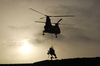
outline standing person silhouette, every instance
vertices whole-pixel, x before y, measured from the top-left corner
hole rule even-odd
[[[50,53],[51,57],[51,61],[54,57],[53,57],[54,55],[56,59],[57,57],[55,53],[55,49],[54,51],[53,47],[54,46],[50,47],[48,53],[47,52],[48,56]]]

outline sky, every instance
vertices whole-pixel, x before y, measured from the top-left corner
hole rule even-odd
[[[100,13],[100,8],[99,0],[0,0],[0,64],[4,64],[23,63],[32,63],[44,60],[47,60],[48,58],[47,52],[49,48],[53,45],[56,54],[59,60],[60,59],[76,58],[91,57],[100,57],[100,51],[99,53],[100,47],[100,17],[99,19]],[[61,30],[61,34],[58,35],[58,38],[55,38],[55,35],[48,34],[42,35],[44,29],[44,25],[46,24],[37,23],[34,21],[45,21],[45,19],[39,19],[45,15],[42,15],[31,10],[28,8],[32,8],[47,15],[51,15],[55,16],[60,15],[75,15],[75,17],[53,17],[51,18],[51,22],[55,22],[55,23],[60,19],[62,18],[63,20],[59,23],[64,24],[70,24],[68,25],[59,25],[59,26]]]

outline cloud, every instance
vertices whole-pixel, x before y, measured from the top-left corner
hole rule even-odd
[[[89,43],[94,42],[99,42],[100,40],[100,34],[99,36],[100,32],[100,21],[99,17],[100,13],[100,8],[99,10],[100,4],[97,2],[100,0],[95,0],[97,1],[92,1],[91,3],[91,0],[89,4],[89,2],[84,6],[80,5],[82,6],[78,5],[80,6],[69,6],[65,5],[55,6],[49,6],[47,9],[48,12],[55,15],[64,14],[74,14],[75,16],[75,18],[69,18],[64,21],[64,22],[68,22],[69,20],[69,23],[72,23],[76,25],[72,27],[68,26],[67,27],[65,26],[61,27],[62,32],[65,32],[61,34],[60,38],[57,39],[60,40],[62,39],[62,41],[66,39],[66,41],[77,42],[81,42],[79,43],[84,42],[91,42]],[[86,6],[88,7],[85,7]]]
[[[66,42],[81,42],[79,43],[84,42],[96,42],[100,40],[100,30],[99,32],[100,26],[99,27],[100,23],[99,16],[100,12],[99,14],[100,11],[99,6],[100,6],[98,2],[100,0],[93,1],[94,0],[90,1],[83,1],[85,2],[81,1],[83,2],[79,1],[78,3],[82,3],[82,5],[78,4],[70,5],[66,5],[52,6],[48,6],[50,7],[46,8],[47,12],[53,15],[64,15],[69,14],[73,14],[76,16],[73,18],[69,18],[71,17],[67,18],[66,17],[62,19],[63,23],[67,23],[71,24],[69,23],[76,25],[74,26],[60,26],[61,32],[60,36],[59,34],[57,40],[57,41],[61,42],[65,41]],[[42,32],[40,31],[39,33],[32,37],[37,37],[34,39],[31,38],[30,41],[32,43],[34,43],[34,40],[37,44],[40,43],[40,44],[48,42],[48,39],[50,42],[51,38],[51,35],[49,34],[44,35],[46,36],[42,36]],[[13,30],[23,30],[30,29],[30,27],[28,26],[18,26],[20,27],[14,26],[9,26],[9,28],[11,28]],[[52,36],[55,38],[55,35]],[[83,5],[84,4],[86,5]]]
[[[10,29],[15,30],[23,30],[30,29],[30,26],[17,26],[19,27],[15,26],[8,26]]]

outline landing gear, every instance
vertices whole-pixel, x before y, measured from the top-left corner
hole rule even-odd
[[[57,39],[57,34],[56,37]]]
[[[57,39],[57,34],[55,34],[55,35]]]
[[[44,33],[41,35],[46,35]]]

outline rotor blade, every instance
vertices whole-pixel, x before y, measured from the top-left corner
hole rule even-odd
[[[48,16],[51,17],[75,17],[75,15],[64,15],[62,16]]]
[[[74,24],[63,24],[59,23],[59,25],[63,25],[74,26]],[[53,24],[57,24],[55,23],[50,23]]]
[[[34,21],[40,23],[44,23],[46,22],[38,21]],[[53,24],[57,24],[55,23],[50,23]]]
[[[42,19],[47,17],[41,17],[43,18],[39,18]]]
[[[42,13],[31,8],[28,8],[36,12],[46,16],[46,15]]]
[[[58,23],[63,19],[61,19],[56,23]]]
[[[63,24],[59,23],[59,25],[65,25],[74,26],[74,24]],[[46,22],[38,21],[34,21],[40,23],[44,23]],[[50,23],[53,24],[57,24],[55,23]]]
[[[46,22],[38,21],[34,21],[40,23],[44,23]],[[50,23],[53,24],[57,24],[55,23]]]
[[[59,23],[59,25],[65,25],[74,26],[74,24],[63,24]],[[50,23],[53,24],[57,24],[55,23]]]
[[[44,23],[46,22],[38,21],[34,21],[40,23]]]

